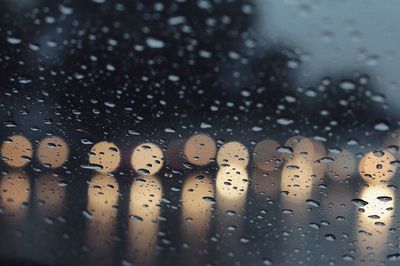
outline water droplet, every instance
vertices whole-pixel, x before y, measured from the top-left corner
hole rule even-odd
[[[149,37],[149,38],[146,39],[146,44],[151,48],[158,49],[163,48],[165,44],[164,43],[162,40],[157,39]]]

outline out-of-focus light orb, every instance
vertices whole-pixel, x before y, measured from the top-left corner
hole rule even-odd
[[[120,152],[118,148],[115,144],[105,141],[97,143],[91,148],[89,159],[89,163],[100,166],[95,170],[100,173],[110,173],[116,169],[119,165],[121,158]]]
[[[26,212],[29,201],[30,191],[30,184],[27,176],[17,171],[13,171],[1,177],[0,186],[0,205],[4,210],[6,214],[16,218],[21,218]]]
[[[266,140],[259,142],[255,147],[255,148],[253,152],[253,159],[256,166],[260,169],[267,171],[271,171],[279,167],[281,164],[283,160],[283,155],[277,150],[280,146],[279,143],[274,140]]]
[[[182,190],[182,213],[185,219],[183,220],[192,219],[195,224],[200,226],[204,224],[207,216],[211,213],[212,205],[213,200],[214,202],[214,187],[212,179],[210,177],[199,174],[193,174],[186,179]]]
[[[118,183],[114,177],[102,174],[100,174],[95,176],[90,180],[88,188],[88,198],[87,209],[92,215],[94,219],[104,223],[108,221],[113,220],[116,216],[118,203],[119,189]]]
[[[386,224],[391,221],[395,205],[395,191],[391,188],[388,187],[383,184],[379,184],[377,185],[371,185],[363,189],[360,194],[360,199],[361,199],[369,203],[361,208],[365,211],[359,212],[359,218],[362,218],[358,221],[362,223],[370,230],[373,228],[379,229],[380,225],[376,222],[384,223],[388,228],[391,224]]]
[[[233,141],[235,142],[229,142],[222,145],[218,152],[217,157],[217,162],[220,167],[222,166],[226,166],[240,168],[244,168],[248,165],[249,159],[249,153],[247,149],[244,145],[239,142]]]
[[[385,261],[385,251],[387,251],[386,243],[390,241],[390,229],[393,225],[395,214],[396,198],[395,191],[391,188],[383,184],[375,184],[373,185],[369,185],[360,192],[360,198],[368,203],[357,212],[357,226],[355,231],[358,231],[357,238],[357,248],[360,259],[364,262],[363,265],[379,265],[378,261]]]
[[[9,166],[18,168],[24,166],[31,161],[33,151],[32,150],[32,145],[30,141],[21,135],[15,135],[10,137],[10,138],[3,142],[1,149],[1,155],[3,159]]]
[[[334,159],[334,161],[328,164],[327,170],[327,174],[331,179],[336,180],[344,180],[348,178],[353,174],[356,169],[356,164],[354,155],[349,151],[345,150],[343,150],[339,153],[335,154],[331,154],[328,156]]]
[[[286,163],[282,170],[281,183],[281,191],[289,192],[285,199],[291,202],[298,202],[303,203],[311,194],[314,182],[315,182],[315,177],[313,173],[313,163],[303,158],[297,158]]]
[[[285,159],[288,160],[301,157],[304,158],[313,158],[314,154],[314,145],[313,141],[303,136],[298,135],[300,136],[294,136],[290,138],[285,142],[284,146],[287,147],[291,148],[293,152],[291,154],[285,153],[284,156]]]
[[[158,219],[160,212],[160,207],[163,192],[161,183],[158,177],[154,176],[144,176],[143,178],[139,178],[134,180],[131,186],[130,197],[130,201],[129,214],[133,216],[137,217],[142,220],[142,222],[150,226]]]
[[[201,173],[193,174],[186,178],[183,186],[181,199],[182,203],[182,233],[183,241],[188,243],[193,247],[201,247],[201,243],[205,243],[202,240],[207,238],[207,234],[209,230],[211,217],[215,201],[214,196],[214,183],[211,178]]]
[[[36,152],[38,159],[42,165],[53,169],[61,167],[67,160],[69,155],[69,149],[67,144],[62,138],[55,136],[51,136],[44,139],[39,143],[38,148]]]
[[[163,195],[162,184],[158,177],[154,176],[144,176],[139,178],[135,178],[131,186],[129,206],[129,224],[128,228],[129,232],[128,236],[129,238],[129,249],[128,253],[132,255],[136,264],[138,265],[153,265],[155,258],[154,254],[156,249],[159,224],[158,220],[160,216],[162,195]]]
[[[60,214],[65,197],[65,186],[61,186],[62,177],[51,173],[44,173],[39,176],[36,182],[35,187],[35,193],[36,201],[40,203],[38,207],[39,211],[41,212],[43,216],[50,216],[55,217]]]
[[[245,198],[248,188],[249,183],[248,180],[248,174],[245,168],[224,167],[219,169],[216,179],[216,188],[218,195],[225,199],[229,201],[234,201]]]
[[[151,143],[144,143],[137,146],[134,150],[132,154],[131,160],[131,164],[135,171],[142,175],[153,175],[160,171],[163,165],[164,161],[164,157],[163,152],[160,147],[155,144]]]
[[[200,134],[190,137],[186,142],[184,148],[184,153],[187,159],[190,163],[195,165],[202,166],[209,164],[215,157],[217,150],[215,141],[209,136],[204,134]]]
[[[86,228],[86,244],[91,253],[97,258],[103,261],[109,257],[114,243],[112,240],[115,234],[116,226],[115,226],[118,214],[119,188],[118,183],[114,177],[104,174],[98,174],[92,178],[88,183],[87,198],[87,213],[83,213],[86,215],[90,215],[90,219],[87,219]]]
[[[359,173],[363,179],[365,181],[370,184],[376,184],[381,182],[385,182],[391,179],[394,174],[396,169],[395,165],[391,164],[391,162],[395,161],[395,157],[385,149],[382,150],[370,152],[365,155],[361,160],[359,164]]]

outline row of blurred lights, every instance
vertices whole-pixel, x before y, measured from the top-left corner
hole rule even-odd
[[[291,176],[290,181],[304,183],[301,178],[310,179],[322,178],[325,174],[334,179],[345,179],[351,176],[356,168],[356,161],[354,155],[347,150],[331,149],[328,154],[322,142],[314,140],[301,136],[295,136],[288,139],[282,147],[277,141],[269,139],[260,142],[255,146],[252,156],[254,165],[261,170],[268,172],[282,170],[282,175]],[[167,161],[174,168],[198,166],[205,166],[216,161],[219,167],[227,167],[243,171],[249,164],[249,151],[244,145],[236,141],[228,142],[222,145],[218,151],[216,143],[208,134],[197,134],[184,141],[176,141],[166,149]],[[381,149],[367,153],[362,158],[358,167],[360,176],[368,183],[376,183],[388,181],[394,174],[396,169],[395,156],[386,149]],[[134,170],[141,175],[153,175],[159,172],[164,164],[164,152],[159,146],[153,143],[142,143],[134,148],[130,162]],[[114,172],[120,164],[121,156],[119,148],[112,142],[102,141],[93,145],[89,153],[89,163],[82,164],[82,168],[88,168],[104,174]],[[55,169],[61,167],[69,158],[69,148],[67,144],[61,137],[51,136],[42,140],[38,145],[36,152],[36,156],[40,163],[46,167]],[[4,162],[12,167],[19,168],[24,167],[32,160],[33,152],[32,143],[22,135],[14,135],[3,142],[0,153]]]
[[[201,170],[201,175],[194,173],[185,178],[182,194],[182,220],[187,237],[193,242],[203,238],[206,233],[204,224],[209,224],[213,208],[209,201],[215,201],[222,214],[235,212],[233,224],[240,224],[249,185],[249,175],[247,169],[250,156],[247,148],[239,142],[229,142],[222,145],[218,150],[215,142],[209,135],[199,134],[166,149],[166,160],[177,167],[181,167],[186,163],[198,166],[208,165],[216,161],[220,168],[216,176],[215,181]],[[273,140],[264,140],[256,145],[252,154],[252,159],[255,166],[252,179],[256,180],[254,189],[272,195],[272,190],[281,191],[281,199],[282,209],[303,210],[304,203],[309,200],[316,182],[326,174],[334,180],[343,180],[351,177],[356,169],[356,159],[351,152],[344,150],[330,150],[328,155],[323,143],[300,136],[288,138],[283,147]],[[153,222],[159,218],[163,191],[162,181],[156,176],[164,164],[164,151],[154,143],[142,143],[135,148],[131,156],[131,164],[140,176],[146,178],[133,180],[130,192],[129,216],[134,220],[139,219],[142,223],[129,223],[129,230],[134,237],[132,241],[140,245],[139,249],[154,249],[159,224]],[[395,174],[394,156],[386,148],[365,154],[358,163],[359,174],[369,184],[360,191],[360,198],[369,202],[359,214],[359,229],[372,232],[372,235],[359,234],[360,245],[366,250],[375,243],[383,241],[387,236],[395,204],[395,193],[385,183]],[[102,242],[99,238],[109,239],[117,216],[119,196],[119,185],[117,180],[111,173],[117,169],[121,160],[119,148],[115,144],[104,141],[93,145],[89,154],[89,164],[91,168],[98,172],[88,183],[87,213],[89,226],[87,239],[90,245],[102,252],[103,248],[95,246]],[[29,201],[30,184],[27,177],[19,171],[12,171],[1,182],[0,200],[3,208],[16,215],[25,209],[20,206]],[[60,176],[43,172],[35,182],[35,197],[44,203],[46,215],[54,215],[60,212],[65,196],[65,190]],[[68,159],[69,149],[65,141],[59,137],[53,136],[43,139],[38,145],[36,156],[41,164],[52,169],[61,167]],[[20,168],[26,165],[32,160],[33,150],[31,142],[21,135],[14,135],[4,142],[0,150],[3,160],[11,167]],[[350,202],[352,195],[342,188],[333,190],[339,195],[337,201]],[[342,211],[348,212],[349,208],[337,204],[335,213]],[[233,222],[224,216],[219,218],[227,221],[223,226],[228,226]],[[370,219],[377,215],[380,219]],[[188,223],[188,219],[195,221]]]

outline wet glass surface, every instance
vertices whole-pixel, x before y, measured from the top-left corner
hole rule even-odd
[[[127,1],[94,0],[90,1],[4,0],[0,2],[0,120],[1,124],[0,169],[0,265],[381,265],[398,265],[399,259],[398,173],[400,136],[399,79],[397,73],[399,28],[397,11],[400,6],[398,1],[321,1],[307,0],[261,1],[223,0]]]

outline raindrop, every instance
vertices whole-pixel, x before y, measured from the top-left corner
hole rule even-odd
[[[385,121],[380,121],[382,122],[379,122],[374,125],[374,129],[378,131],[387,131],[391,128],[390,127],[389,123]]]
[[[146,39],[146,44],[151,48],[158,49],[163,48],[165,44],[164,43],[162,40],[157,39],[149,37],[149,38]]]

